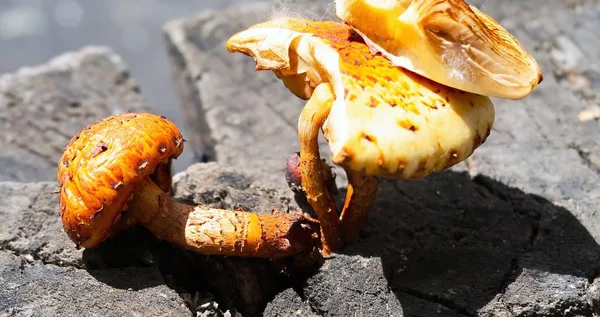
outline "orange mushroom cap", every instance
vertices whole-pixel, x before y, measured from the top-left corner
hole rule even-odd
[[[289,90],[301,98],[313,98],[316,87],[322,84],[331,85],[332,101],[331,112],[322,128],[325,137],[328,141],[333,163],[358,171],[364,171],[368,175],[379,175],[397,178],[419,178],[450,167],[469,157],[488,137],[493,123],[495,114],[492,102],[488,97],[469,93],[445,86],[392,64],[386,57],[372,54],[363,39],[349,26],[340,23],[315,21],[292,18],[281,18],[257,24],[232,36],[226,43],[228,51],[244,53],[255,58],[257,70],[271,70],[281,79]]]
[[[70,238],[78,245],[88,248],[96,246],[106,238],[111,231],[112,226],[119,220],[121,212],[125,207],[135,188],[144,178],[151,175],[157,167],[167,164],[182,153],[184,141],[180,132],[175,125],[163,117],[146,113],[130,113],[109,117],[89,126],[72,138],[66,146],[58,167],[57,178],[60,189],[59,196],[60,213],[64,229]]]

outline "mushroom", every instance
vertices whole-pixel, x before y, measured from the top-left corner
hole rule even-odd
[[[354,28],[363,38],[372,51],[380,52],[397,65],[445,85],[465,91],[488,96],[512,99],[519,99],[528,95],[543,79],[543,75],[536,61],[513,36],[492,18],[461,0],[336,0],[336,13],[339,18]]]
[[[60,189],[59,194],[60,215],[67,235],[79,246],[92,249],[116,231],[140,222],[159,238],[184,248],[208,255],[224,255],[258,257],[275,259],[311,251],[319,243],[317,222],[301,213],[259,214],[241,211],[223,210],[201,206],[192,206],[175,201],[168,193],[171,183],[170,162],[182,153],[184,140],[175,125],[163,117],[145,113],[130,113],[109,117],[87,127],[69,141],[59,163],[57,177]]]
[[[394,65],[384,56],[371,54],[369,47],[351,27],[341,23],[312,21],[292,18],[283,18],[260,23],[232,36],[226,43],[228,51],[244,53],[255,58],[257,70],[272,70],[296,96],[308,100],[301,113],[298,124],[300,155],[301,182],[309,203],[317,215],[321,225],[322,251],[324,255],[358,239],[360,227],[376,196],[379,176],[408,179],[423,177],[435,171],[441,171],[466,159],[489,135],[494,119],[494,108],[489,98],[448,87]],[[317,139],[320,128],[328,142],[332,161],[344,169],[348,177],[348,188],[345,203],[339,215],[324,182]]]

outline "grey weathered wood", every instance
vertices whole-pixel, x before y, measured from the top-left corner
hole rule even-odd
[[[166,39],[189,128],[193,132],[191,147],[217,161],[238,168],[260,180],[281,186],[285,185],[284,169],[287,156],[298,149],[297,121],[304,102],[281,87],[280,81],[270,72],[255,72],[253,60],[244,56],[227,52],[223,41],[237,31],[277,13],[269,3],[254,3],[250,5],[239,5],[222,13],[206,12],[186,20],[169,22],[165,27]],[[326,150],[326,144],[321,142],[322,148]],[[311,12],[320,10],[305,8]]]
[[[140,307],[147,307],[149,314],[182,316],[187,310],[178,308],[185,303],[177,295],[187,298],[186,294],[211,293],[217,297],[222,308],[242,310],[246,316],[257,316],[267,303],[266,299],[272,298],[282,289],[290,286],[290,281],[281,272],[283,262],[275,263],[262,259],[243,259],[232,257],[209,257],[185,251],[155,239],[152,234],[142,228],[135,228],[107,240],[97,248],[78,250],[63,231],[59,215],[56,183],[30,183],[0,182],[0,285],[9,285],[8,289],[0,288],[0,310],[18,313],[26,308],[35,315],[60,314],[78,314],[86,305],[95,306],[89,313],[106,315],[113,299],[124,303],[114,307],[113,315],[146,314],[139,311]],[[233,209],[237,208],[264,213],[299,211],[287,189],[265,186],[231,168],[213,163],[192,165],[184,172],[176,175],[173,189],[175,199],[193,204],[202,204],[217,208]],[[74,305],[53,296],[44,302],[36,302],[36,297],[47,292],[60,292],[80,304]],[[66,277],[73,284],[59,285],[60,277]],[[148,303],[148,296],[161,297],[152,303]],[[80,289],[87,290],[85,296],[78,293]],[[15,263],[20,263],[21,269],[15,267]],[[193,312],[200,308],[190,307]],[[111,295],[111,289],[118,293]]]
[[[271,317],[297,316],[318,317],[316,313],[312,312],[310,305],[303,300],[294,289],[290,288],[280,293],[276,299],[267,305],[264,312],[264,316]]]
[[[0,181],[50,181],[56,178],[56,170],[63,148],[70,138],[85,126],[111,114],[133,111],[147,111],[139,94],[138,88],[128,74],[126,68],[120,58],[109,50],[102,47],[88,47],[78,51],[64,54],[42,65],[24,68],[13,74],[0,75],[0,159]]]
[[[185,316],[190,314],[183,301],[174,290],[170,289],[157,265],[144,258],[145,245],[124,239],[110,248],[105,248],[104,256],[94,256],[91,251],[76,250],[74,245],[63,232],[57,209],[56,185],[52,183],[26,183],[0,182],[0,259],[0,316],[114,316],[118,315],[161,316]]]
[[[300,294],[318,316],[345,316],[349,314],[405,316],[528,316],[591,315],[599,310],[597,286],[600,269],[600,222],[597,205],[600,197],[600,130],[597,121],[579,121],[578,112],[598,103],[600,39],[600,6],[597,1],[529,0],[482,1],[475,2],[514,34],[537,59],[545,74],[545,80],[531,96],[519,101],[495,100],[497,118],[491,137],[468,161],[450,170],[421,180],[409,181],[382,180],[379,194],[360,242],[343,250],[304,283]],[[282,167],[286,155],[297,147],[295,124],[303,102],[292,96],[272,74],[254,71],[252,58],[225,51],[224,41],[235,32],[269,17],[269,8],[237,6],[223,12],[207,13],[171,23],[165,28],[168,45],[182,91],[194,92],[182,95],[187,109],[206,121],[205,130],[212,138],[217,161],[233,165],[259,179],[281,186],[283,179]]]
[[[267,303],[267,299],[273,298],[282,288],[289,287],[290,282],[281,271],[283,262],[273,263],[264,259],[244,259],[233,257],[223,257],[215,256],[208,258],[204,256],[188,252],[186,258],[189,265],[181,280],[193,280],[199,282],[188,286],[192,289],[200,289],[214,294],[221,305],[244,312],[244,316],[259,316]],[[257,181],[245,174],[240,173],[237,169],[213,162],[192,165],[185,171],[177,175],[173,184],[174,198],[193,204],[202,204],[217,208],[230,210],[240,208],[244,210],[260,213],[285,212],[302,212],[295,203],[292,196],[287,188],[276,188]],[[176,272],[181,270],[181,265],[176,265],[171,271]]]

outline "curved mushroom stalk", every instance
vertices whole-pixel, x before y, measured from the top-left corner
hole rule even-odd
[[[349,175],[350,189],[342,213],[342,235],[350,242],[357,238],[358,228],[374,199],[377,188],[373,183],[377,176],[412,179],[426,176],[433,172],[443,170],[467,158],[489,135],[494,119],[494,108],[488,97],[473,94],[447,87],[396,66],[383,56],[371,54],[368,46],[348,25],[332,22],[320,22],[289,18],[270,21],[256,25],[231,37],[227,43],[227,49],[251,55],[256,61],[258,70],[273,70],[292,92],[302,98],[310,98],[299,120],[300,143],[310,155],[301,154],[303,187],[309,191],[313,188],[311,205],[316,211],[322,226],[333,228],[339,224],[331,218],[329,199],[321,177],[316,176],[320,168],[317,163],[318,153],[315,131],[321,128],[329,144],[333,162],[343,167]],[[326,234],[324,229],[322,237],[324,246],[340,246],[337,236]]]
[[[465,91],[488,96],[512,99],[524,98],[542,81],[543,75],[536,61],[513,36],[489,16],[470,6],[462,0],[336,0],[336,13],[338,17],[351,26],[362,36],[372,51],[380,52],[397,65],[445,85]]]
[[[132,114],[109,117],[86,128],[69,142],[59,164],[57,175],[60,188],[59,197],[61,217],[65,231],[76,244],[88,248],[95,247],[116,230],[127,228],[133,223],[141,223],[159,238],[179,246],[207,255],[221,255],[259,257],[275,259],[312,251],[319,243],[318,222],[301,214],[280,214],[267,215],[238,211],[216,209],[179,203],[167,194],[171,183],[170,162],[183,152],[183,138],[177,128],[165,118],[149,114]]]
[[[299,119],[298,128],[300,143],[300,170],[302,178],[302,187],[309,203],[317,215],[321,223],[322,247],[322,252],[325,256],[329,255],[332,251],[341,248],[343,244],[339,231],[339,220],[337,210],[323,174],[322,164],[318,144],[318,139],[319,131],[323,125],[329,114],[333,101],[333,95],[329,84],[323,83],[316,87],[311,97],[303,109]]]
[[[318,222],[299,213],[283,214],[259,214],[241,211],[235,211],[211,208],[200,205],[196,206],[179,203],[170,197],[147,177],[137,188],[128,204],[126,212],[151,231],[159,238],[175,245],[206,255],[224,255],[246,257],[255,257],[276,259],[291,256],[312,250],[318,240]]]

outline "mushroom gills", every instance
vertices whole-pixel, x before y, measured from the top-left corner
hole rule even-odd
[[[490,17],[461,0],[413,0],[394,1],[386,0],[336,0],[336,13],[338,17],[351,26],[361,35],[373,52],[380,52],[395,64],[445,85],[462,90],[487,96],[514,99],[519,99],[528,95],[544,78],[539,66],[534,59],[511,34]]]

